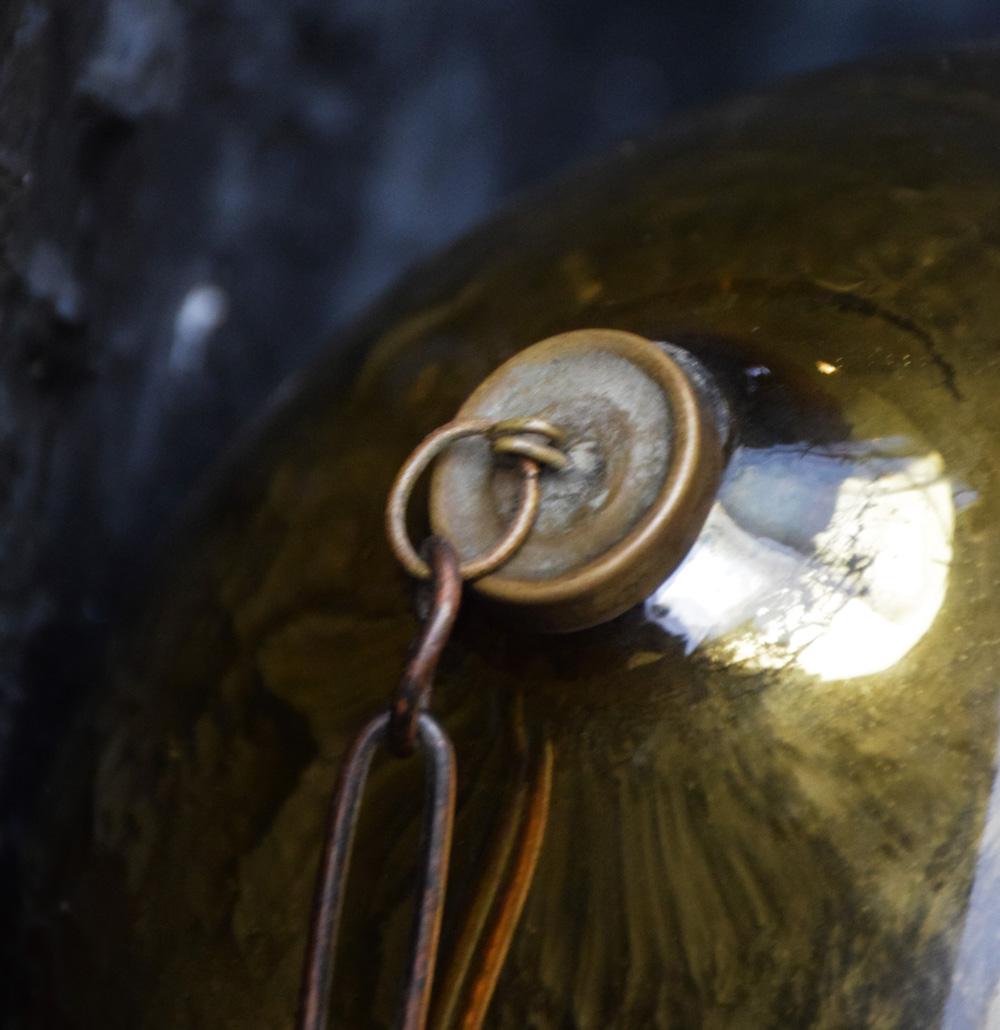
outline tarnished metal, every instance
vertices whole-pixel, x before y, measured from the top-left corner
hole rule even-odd
[[[536,417],[527,417],[501,420],[495,424],[489,435],[493,442],[493,454],[503,456],[518,456],[528,458],[543,468],[559,471],[565,470],[571,461],[563,449],[568,436],[563,429],[546,420]]]
[[[495,441],[493,445],[493,452],[498,455],[517,456],[527,458],[542,467],[547,467],[557,471],[565,469],[570,463],[568,456],[557,448],[536,441],[527,436],[518,435],[516,436],[505,436]]]
[[[329,1018],[330,996],[338,932],[352,847],[365,783],[373,756],[386,737],[390,719],[389,713],[382,713],[366,725],[350,748],[333,801],[327,837],[321,864],[300,1003],[298,1030],[326,1030]],[[427,796],[425,812],[423,873],[407,982],[397,1025],[402,1030],[421,1030],[426,1024],[446,886],[455,803],[455,764],[452,746],[438,723],[425,712],[417,718],[418,739],[427,753],[426,772]]]
[[[407,459],[396,478],[390,492],[386,515],[386,531],[395,555],[407,571],[416,578],[426,580],[432,575],[428,564],[418,555],[409,538],[406,525],[407,506],[414,486],[428,466],[447,448],[456,441],[475,436],[489,437],[498,424],[494,419],[465,419],[449,423],[429,435]],[[492,573],[511,560],[524,543],[532,529],[537,515],[540,496],[538,479],[540,472],[539,462],[529,457],[521,457],[517,464],[521,477],[520,495],[514,516],[502,537],[478,557],[461,563],[460,570],[462,578],[472,580]]]
[[[495,423],[489,435],[493,440],[498,441],[506,437],[527,434],[543,436],[552,444],[561,447],[567,442],[567,435],[564,429],[544,419],[536,417],[522,417],[500,420]]]
[[[441,653],[450,637],[461,601],[462,581],[457,555],[446,542],[438,538],[430,538],[425,546],[433,576],[433,598],[429,614],[415,652],[407,666],[391,706],[387,740],[391,751],[401,757],[411,754],[415,746],[418,716],[426,707]]]
[[[635,334],[609,329],[584,329],[560,334],[520,351],[480,384],[459,411],[458,422],[472,422],[498,412],[532,411],[529,420],[504,420],[502,449],[541,460],[546,444],[535,419],[556,424],[565,434],[566,469],[543,485],[534,531],[508,562],[476,581],[477,592],[523,615],[532,628],[561,632],[604,623],[645,598],[679,565],[699,532],[717,492],[724,459],[712,405],[667,348]],[[430,499],[433,530],[464,552],[484,549],[513,505],[515,484],[509,473],[497,469],[489,447],[471,445],[450,451],[435,467]]]
[[[409,973],[399,1024],[403,1030],[420,1030],[426,1021],[444,901],[455,799],[455,765],[452,747],[444,731],[426,711],[435,671],[459,610],[462,584],[455,552],[444,540],[430,539],[427,546],[434,578],[434,597],[418,647],[405,672],[390,711],[377,716],[366,725],[349,749],[332,805],[328,831],[321,864],[300,1003],[299,1030],[326,1030],[337,935],[353,841],[366,779],[374,753],[383,742],[397,755],[409,755],[418,742],[427,753],[423,877],[415,925]]]
[[[398,1022],[399,1030],[422,1030],[427,1021],[445,896],[455,801],[455,766],[453,750],[445,732],[426,711],[437,667],[458,615],[466,566],[462,566],[453,547],[444,539],[432,536],[425,544],[426,561],[415,554],[432,580],[433,593],[424,628],[388,712],[378,715],[364,727],[348,751],[334,798],[321,862],[300,999],[298,1030],[325,1030],[328,1020],[337,939],[352,848],[365,785],[373,756],[382,742],[397,757],[411,756],[418,744],[427,752],[423,876],[413,936],[408,978]],[[500,904],[463,1024],[471,1029],[481,1025],[530,884],[544,830],[551,782],[551,747],[546,746],[545,757],[531,794],[514,872]],[[428,437],[406,463],[390,494],[387,522],[391,542],[402,562],[410,545],[405,533],[405,509],[414,482],[438,452],[455,440],[472,435],[507,437],[507,432],[529,432],[551,439],[562,439],[558,429],[535,419],[495,432],[496,421],[452,423]],[[510,548],[510,539],[523,539],[532,527],[538,500],[538,465],[523,456],[520,461],[528,488],[511,530],[488,558],[498,562],[497,552]],[[519,792],[519,810],[525,805]]]

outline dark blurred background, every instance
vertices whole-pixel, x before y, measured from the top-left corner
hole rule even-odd
[[[6,0],[0,10],[0,768],[3,806],[13,815],[32,798],[40,761],[100,672],[100,659],[118,598],[127,594],[168,518],[230,438],[285,377],[338,339],[338,331],[401,273],[523,190],[573,164],[654,130],[676,111],[799,72],[870,55],[964,44],[1000,32],[997,0],[673,0],[562,4],[520,0]],[[4,824],[7,841],[17,832],[15,817]]]

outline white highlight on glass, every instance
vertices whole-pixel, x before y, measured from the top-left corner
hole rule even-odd
[[[905,439],[887,439],[813,447],[803,445],[740,449],[734,454],[722,488],[702,532],[685,561],[646,604],[649,616],[685,639],[688,652],[702,646],[721,659],[758,669],[795,666],[823,680],[842,680],[879,672],[897,663],[928,631],[944,600],[952,551],[955,509],[953,490],[938,452],[913,453]]]

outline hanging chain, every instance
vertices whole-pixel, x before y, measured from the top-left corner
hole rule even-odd
[[[364,788],[372,759],[381,745],[397,757],[407,757],[420,747],[426,754],[426,795],[421,882],[406,985],[398,1021],[401,1030],[423,1030],[428,1016],[447,881],[455,803],[456,772],[453,748],[446,733],[428,710],[437,665],[455,624],[461,601],[463,580],[477,578],[499,569],[516,554],[534,527],[540,502],[539,477],[542,467],[558,470],[567,466],[568,458],[558,447],[565,441],[561,430],[538,417],[500,421],[477,419],[450,423],[430,435],[405,462],[390,492],[386,520],[389,541],[403,566],[416,578],[429,580],[433,598],[413,657],[408,663],[388,711],[378,714],[362,729],[347,752],[331,806],[318,880],[300,999],[298,1030],[327,1030],[337,939],[351,854]],[[406,531],[406,508],[417,479],[441,451],[458,439],[483,435],[491,441],[495,455],[514,457],[521,471],[523,483],[518,509],[503,538],[486,554],[462,564],[449,542],[433,537],[426,542],[423,557],[414,550]],[[536,812],[525,840],[528,876],[518,875],[500,907],[504,955],[523,901],[540,845],[551,775],[551,748],[543,765],[541,822]],[[482,982],[489,987],[484,1001],[481,985],[475,1005],[480,1022],[498,973],[495,958]]]
[[[434,679],[441,654],[449,639],[459,610],[462,594],[462,581],[457,554],[448,542],[432,536],[425,545],[432,574],[433,598],[416,651],[406,668],[392,703],[387,733],[387,741],[390,751],[401,758],[413,753],[417,732],[418,717],[428,707]]]
[[[434,718],[425,711],[435,668],[458,613],[461,591],[457,557],[450,545],[435,539],[429,549],[434,578],[433,606],[415,655],[407,669],[390,710],[375,717],[362,730],[347,754],[333,801],[314,910],[301,999],[299,1025],[302,1030],[326,1030],[338,925],[343,907],[344,891],[363,789],[372,758],[380,745],[388,743],[394,754],[410,754],[417,739],[427,754],[427,805],[424,829],[426,848],[412,954],[400,1025],[407,1028],[421,1028],[425,1024],[445,891],[455,797],[455,761],[450,740]]]

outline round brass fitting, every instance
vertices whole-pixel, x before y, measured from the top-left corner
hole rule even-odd
[[[681,562],[701,529],[717,490],[724,461],[712,410],[682,368],[664,348],[638,335],[617,330],[587,329],[555,335],[520,352],[490,375],[465,402],[455,419],[541,419],[565,431],[559,448],[570,460],[563,469],[547,468],[541,476],[541,501],[532,531],[510,562],[472,585],[483,596],[518,610],[533,627],[558,633],[609,621],[650,595]],[[431,485],[431,521],[435,533],[449,540],[461,554],[480,554],[502,536],[519,506],[521,477],[515,464],[502,461],[485,438],[460,440],[437,461]],[[519,438],[532,442],[529,423]],[[538,435],[539,447],[550,442]]]

